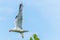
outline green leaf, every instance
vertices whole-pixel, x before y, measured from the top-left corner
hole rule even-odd
[[[34,40],[32,39],[36,40],[40,40],[37,35],[38,34],[33,34],[33,37],[30,37],[30,40]]]
[[[31,38],[30,36],[30,40],[33,40],[32,36]]]

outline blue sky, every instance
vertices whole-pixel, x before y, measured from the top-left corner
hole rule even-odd
[[[25,38],[23,39],[22,39],[20,34],[18,33],[11,33],[10,34],[9,29],[13,29],[14,25],[14,21],[15,17],[18,13],[19,3],[20,5],[20,0],[0,0],[0,40],[29,40],[29,37],[33,35],[32,34],[36,33],[39,37],[41,40],[60,40],[60,0],[22,0],[24,6],[23,11],[23,19],[24,17],[23,24],[23,29],[29,30],[31,32],[27,33],[24,33]]]

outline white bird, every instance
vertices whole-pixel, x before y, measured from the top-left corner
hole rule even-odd
[[[21,34],[22,36],[23,39],[24,37],[23,33],[25,32],[29,32],[27,30],[23,30],[22,26],[22,22],[23,18],[22,13],[23,4],[21,3],[19,7],[19,12],[17,16],[15,18],[15,25],[14,29],[9,30],[9,32],[16,32]]]

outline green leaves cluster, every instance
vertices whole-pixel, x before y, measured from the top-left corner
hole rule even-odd
[[[40,40],[36,34],[33,34],[33,37],[30,37],[30,40]]]

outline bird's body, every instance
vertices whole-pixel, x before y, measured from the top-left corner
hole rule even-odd
[[[23,18],[22,13],[23,4],[21,3],[19,7],[19,11],[17,16],[15,18],[15,22],[14,20],[15,25],[14,29],[8,31],[11,32],[16,32],[21,34],[23,39],[24,36],[23,35],[24,32],[29,32],[27,30],[23,30],[22,26],[22,22]]]

